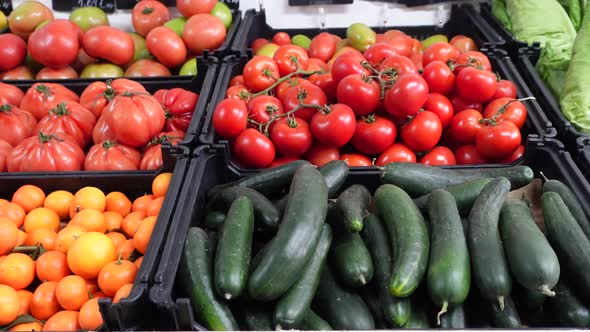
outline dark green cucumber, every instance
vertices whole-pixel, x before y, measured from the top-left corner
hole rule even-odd
[[[444,329],[463,329],[467,327],[467,321],[464,309],[462,304],[449,307],[448,312],[441,316],[440,328]]]
[[[511,295],[519,311],[529,314],[537,311],[542,307],[546,300],[547,296],[543,294],[537,290],[531,290],[526,288],[518,283],[514,285]]]
[[[459,305],[463,303],[469,294],[471,282],[469,254],[461,220],[455,200],[449,192],[438,188],[429,195],[428,207],[431,229],[431,241],[429,265],[427,275],[427,284],[430,297],[433,302],[442,307],[437,316],[437,322],[440,326],[440,318],[447,310],[449,305]]]
[[[375,325],[374,320],[369,309],[365,303],[357,293],[345,289],[340,286],[328,265],[326,265],[323,270],[319,286],[316,292],[313,304],[313,310],[326,320],[335,330],[375,330]]]
[[[304,268],[302,275],[277,303],[275,307],[274,316],[274,322],[277,329],[290,329],[297,328],[305,318],[306,314],[310,307],[319,282],[323,266],[327,256],[332,240],[332,232],[329,224],[324,224],[320,238],[313,255]]]
[[[512,285],[510,273],[498,229],[499,217],[506,195],[510,190],[510,182],[505,178],[496,178],[485,187],[476,201],[469,216],[469,230],[468,243],[475,284],[484,298],[490,301],[497,301],[502,308],[503,297],[510,295]]]
[[[363,185],[352,185],[342,192],[338,197],[336,204],[336,208],[346,229],[351,232],[358,232],[362,230],[363,226],[363,218],[368,213],[367,211],[371,198],[371,194]]]
[[[211,256],[208,252],[208,238],[206,232],[199,228],[195,227],[189,229],[182,252],[179,265],[178,277],[185,294],[188,294],[199,321],[205,323],[206,328],[210,330],[226,330],[235,331],[239,328],[230,310],[225,303],[216,298],[213,283],[213,265],[211,261]]]
[[[515,329],[521,327],[521,322],[520,317],[512,300],[510,296],[504,296],[503,306],[498,301],[494,301],[490,304],[491,308],[492,325],[497,328],[508,328]]]
[[[240,306],[241,318],[247,329],[251,331],[273,331],[272,318],[272,307],[267,304],[263,303],[257,303],[251,302],[249,303],[244,303]]]
[[[324,178],[328,189],[328,197],[333,197],[338,191],[344,183],[348,176],[349,170],[348,164],[346,162],[339,160],[334,160],[319,168],[320,172]]]
[[[379,293],[376,287],[376,283],[372,283],[359,289],[359,294],[366,305],[369,309],[373,317],[375,323],[375,327],[377,330],[386,329],[388,328],[385,318],[383,310],[381,307],[381,303],[379,299]]]
[[[258,173],[254,175],[242,178],[238,180],[213,187],[208,193],[208,197],[211,198],[221,191],[231,187],[247,187],[266,195],[274,194],[282,191],[288,187],[297,168],[304,165],[310,165],[309,161],[302,160],[298,160],[283,165],[272,168],[262,170]]]
[[[220,211],[213,211],[208,213],[205,217],[203,224],[207,229],[216,230],[221,229],[226,217],[226,214]]]
[[[371,281],[373,277],[373,265],[370,254],[359,233],[351,233],[345,230],[334,229],[334,239],[330,250],[329,259],[334,273],[342,284],[350,288],[362,287]]]
[[[253,202],[256,223],[258,223],[260,228],[275,230],[279,225],[281,213],[264,195],[250,188],[244,187],[229,187],[231,188],[224,189],[218,192],[209,203],[210,207],[229,207],[235,199],[241,196],[246,196]]]
[[[529,205],[525,201],[514,199],[507,199],[503,205],[500,216],[500,230],[502,241],[511,270],[517,281],[523,286],[532,291],[537,291],[549,296],[555,295],[551,290],[559,280],[560,272],[560,266],[557,256],[549,243],[534,221]]]
[[[431,326],[429,318],[427,309],[421,301],[412,301],[412,307],[410,316],[407,322],[403,327],[405,329],[429,329]]]
[[[484,169],[480,168],[476,169],[470,169],[452,170],[439,168],[416,163],[390,163],[382,168],[381,172],[382,182],[392,184],[400,187],[410,195],[414,197],[427,194],[436,189],[440,189],[477,179],[487,178],[504,177],[510,180],[513,189],[519,188],[528,184],[534,179],[534,172],[527,166],[520,166]]]
[[[407,297],[417,288],[424,276],[427,267],[429,254],[429,239],[427,227],[424,218],[408,194],[400,188],[390,184],[386,184],[379,187],[375,194],[375,204],[378,212],[388,231],[392,243],[393,257],[393,264],[389,287],[391,294],[397,297]]]
[[[469,219],[467,218],[461,218],[462,227],[463,227],[464,234],[466,238],[467,239],[469,232],[469,227],[468,229],[469,223]]]
[[[314,312],[312,310],[308,310],[304,319],[299,328],[306,331],[319,331],[326,330],[324,331],[333,330],[329,323],[319,316]]]
[[[576,289],[576,292],[581,292],[586,299],[590,298],[590,254],[590,241],[584,234],[581,228],[559,194],[554,192],[547,192],[542,195],[542,207],[545,226],[550,243],[557,253],[561,267],[566,275],[574,282],[571,286]]]
[[[253,205],[249,198],[240,195],[231,205],[221,231],[216,253],[214,267],[214,275],[215,287],[218,294],[228,300],[235,298],[240,296],[245,288],[247,280],[249,263],[250,263],[252,242],[254,227],[254,218]]]
[[[588,327],[590,324],[590,311],[572,292],[572,290],[561,281],[560,281],[555,288],[556,295],[553,297],[547,300],[547,312],[551,314],[560,326],[570,328],[579,327],[577,328]]]
[[[388,237],[387,232],[380,219],[376,215],[370,214],[365,219],[365,226],[361,233],[363,240],[367,247],[371,255],[374,268],[374,282],[379,294],[380,309],[386,320],[396,327],[402,327],[407,321],[409,317],[411,309],[411,305],[408,298],[401,299],[392,296],[389,290],[389,280],[392,268],[392,251],[390,241]]]
[[[586,237],[590,239],[590,221],[587,216],[582,206],[576,196],[568,186],[561,182],[557,180],[547,180],[543,186],[543,192],[555,192],[559,194],[568,208],[571,213],[577,221],[586,236]]]
[[[453,185],[445,188],[453,197],[455,199],[457,207],[461,216],[468,216],[475,201],[481,192],[481,190],[493,179],[489,178],[482,178],[473,180],[463,183],[457,185]],[[414,199],[414,203],[416,204],[423,214],[427,214],[428,208],[427,204],[430,194],[427,194]]]
[[[251,297],[257,300],[268,301],[277,299],[287,291],[300,277],[305,266],[313,254],[321,234],[327,211],[327,188],[322,176],[313,166],[301,166],[294,174],[289,194],[289,201],[278,232],[256,268],[250,276],[248,284],[248,291]]]

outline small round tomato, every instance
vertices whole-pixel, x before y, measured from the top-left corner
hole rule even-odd
[[[308,62],[309,62],[309,64],[306,71],[320,73],[324,73],[329,71],[328,68],[327,63],[322,60],[314,58],[310,58]]]
[[[313,140],[309,125],[304,120],[296,118],[283,118],[274,124],[270,132],[271,139],[275,146],[277,151],[283,156],[288,157],[299,157],[303,155],[308,151],[312,144]]]
[[[482,126],[480,122],[482,118],[482,114],[474,109],[468,109],[455,114],[451,122],[449,130],[453,133],[453,140],[459,144],[464,145],[469,144],[473,144],[475,141],[475,137],[478,132]]]
[[[266,89],[273,85],[279,77],[279,69],[277,64],[273,59],[263,56],[254,56],[245,66],[243,70],[243,75],[245,84],[248,89],[255,93]]]
[[[156,77],[171,76],[171,73],[168,68],[160,63],[153,60],[147,59],[140,59],[127,68],[124,74],[125,77]]]
[[[245,130],[240,134],[237,137],[233,143],[233,150],[238,161],[242,165],[249,168],[264,168],[269,166],[275,158],[276,151],[272,141],[267,137],[255,129],[250,128]]]
[[[0,57],[3,61],[0,61],[0,71],[7,71],[12,69],[23,63],[25,59],[27,51],[27,47],[24,40],[16,34],[8,33],[0,34]]]
[[[196,54],[200,54],[205,50],[214,50],[220,47],[225,40],[227,32],[223,23],[219,18],[209,14],[196,14],[188,19],[183,30],[183,39],[190,50]]]
[[[471,67],[466,67],[456,76],[456,88],[459,96],[463,99],[467,101],[480,102],[484,102],[491,99],[495,95],[497,88],[497,78],[495,74],[489,71],[481,70]]]
[[[399,143],[395,143],[385,150],[379,157],[375,163],[375,165],[381,167],[387,164],[395,162],[416,162],[416,156],[414,152],[409,148],[403,144]]]
[[[267,39],[263,38],[257,38],[252,42],[251,47],[254,54],[256,54],[260,48],[269,43],[271,42]]]
[[[455,156],[457,163],[461,165],[470,164],[484,164],[488,161],[481,155],[474,144],[469,145],[465,145],[458,148],[455,152]]]
[[[309,63],[309,58],[306,50],[299,46],[293,45],[285,45],[280,47],[275,53],[273,57],[279,69],[280,76],[285,76],[298,70],[307,70]]]
[[[375,155],[384,151],[395,142],[397,132],[395,124],[386,118],[376,115],[370,115],[357,121],[355,132],[352,141],[352,145],[359,151],[368,155]]]
[[[525,147],[522,145],[520,145],[514,152],[507,157],[499,161],[501,163],[505,163],[510,164],[515,162],[524,155],[525,151]]]
[[[512,122],[505,121],[494,125],[494,124],[484,126],[477,132],[476,139],[476,146],[479,152],[484,157],[493,160],[505,158],[514,152],[521,145],[521,136],[519,128]]]
[[[473,39],[462,35],[457,35],[448,42],[462,52],[477,51],[478,51],[478,48]]]
[[[426,102],[423,107],[425,109],[434,113],[438,116],[444,129],[448,127],[453,117],[454,113],[453,105],[448,98],[441,94],[437,93],[430,93]]]
[[[386,111],[397,118],[404,118],[408,116],[416,115],[425,103],[428,97],[428,86],[422,77],[416,74],[408,74],[400,77],[391,89],[389,89],[385,95],[384,104]]]
[[[483,116],[486,118],[492,119],[498,122],[510,121],[516,125],[519,129],[524,126],[527,116],[527,110],[525,105],[519,100],[506,97],[494,100],[487,105],[484,111]]]
[[[403,56],[397,55],[391,55],[383,60],[381,64],[377,67],[379,71],[394,71],[397,76],[400,77],[406,74],[417,74],[418,72],[416,67],[412,61],[408,58]],[[384,75],[384,77],[389,77],[389,75]]]
[[[455,76],[446,64],[440,61],[434,61],[425,66],[423,71],[422,76],[428,85],[429,91],[439,93],[445,95],[449,94],[453,90],[455,82]]]
[[[76,71],[72,67],[68,66],[61,69],[53,69],[46,67],[40,70],[36,75],[35,79],[39,80],[58,79],[75,79],[79,77]]]
[[[235,99],[225,99],[218,104],[213,114],[213,125],[217,134],[222,137],[228,139],[235,138],[246,129],[248,121],[248,110],[247,105],[243,101]]]
[[[285,32],[277,32],[273,37],[271,42],[280,46],[291,44],[291,39],[289,35]]]
[[[348,154],[342,154],[339,159],[345,162],[346,162],[349,167],[368,167],[373,166],[371,159],[366,156],[361,154],[350,153]]]
[[[314,115],[311,122],[311,131],[315,139],[322,144],[338,147],[343,146],[349,142],[353,136],[355,131],[356,125],[355,115],[351,108],[343,104],[334,104],[319,112]]]
[[[441,166],[454,165],[457,163],[454,155],[452,151],[446,147],[438,146],[431,150],[426,155],[421,158],[420,163],[431,166]]]
[[[444,63],[454,59],[460,55],[460,51],[455,47],[448,43],[444,42],[438,42],[434,43],[424,50],[423,57],[423,66],[425,67],[433,61],[441,61]]]
[[[461,97],[457,96],[452,96],[450,100],[451,100],[455,114],[468,109],[473,109],[482,112],[483,108],[483,107],[482,103],[476,102],[472,102],[463,100]]]
[[[363,54],[367,61],[373,66],[377,67],[387,58],[394,55],[398,55],[395,47],[391,44],[382,42],[383,43],[377,43],[368,48]]]
[[[330,162],[334,160],[338,160],[340,155],[338,148],[334,147],[315,144],[311,148],[306,154],[306,158],[309,162],[318,167],[321,167]]]
[[[346,52],[346,53],[339,55],[334,62],[331,69],[332,74],[334,81],[338,83],[347,76],[353,74],[358,74],[368,76],[370,76],[370,72],[362,65],[363,61],[366,61],[363,56],[359,53],[350,52]]]
[[[431,149],[438,144],[442,135],[442,125],[440,120],[436,114],[428,111],[424,111],[417,114],[412,120],[402,127],[401,132],[401,136],[405,144],[409,147],[418,152],[426,151]]]
[[[186,18],[192,17],[193,15],[206,13],[210,13],[213,9],[218,1],[216,0],[178,0],[174,2],[176,2],[176,6],[181,15],[182,15]]]
[[[331,33],[323,32],[314,37],[310,45],[309,52],[309,57],[320,59],[326,62],[330,60],[334,54],[336,50],[336,41]]]
[[[33,32],[29,38],[28,43],[28,50],[32,58],[47,67],[58,69],[65,67],[73,63],[77,58],[80,47],[78,32],[76,29],[76,25],[67,20],[58,19]]]
[[[185,62],[187,55],[187,49],[182,39],[171,29],[167,27],[161,26],[153,29],[147,34],[146,41],[146,46],[150,53],[154,55],[159,62],[168,67],[171,68],[177,67]]]
[[[170,19],[170,14],[168,9],[165,5],[158,1],[152,0],[142,0],[135,5],[132,12],[132,23],[134,28],[141,36],[146,37],[151,30],[164,24]]]
[[[493,100],[505,97],[516,99],[517,93],[517,89],[513,82],[512,82],[508,80],[500,80],[497,84],[497,89],[495,94],[492,98],[492,101]]]
[[[291,111],[300,106],[300,101],[307,105],[315,105],[319,107],[327,104],[327,98],[322,89],[312,84],[299,85],[288,90],[284,100],[283,101],[283,105],[286,112]],[[295,116],[311,123],[313,117],[318,113],[318,109],[315,107],[300,107],[300,109],[295,112]]]
[[[357,74],[352,74],[341,80],[337,87],[337,98],[338,102],[348,105],[354,111],[356,116],[366,115],[372,113],[376,110],[380,100],[380,85],[371,78],[367,78]]]
[[[114,64],[122,66],[128,64],[133,58],[135,54],[135,47],[133,39],[129,34],[119,29],[108,26],[98,26],[89,30],[84,34],[83,43],[83,47],[89,56],[106,60]]]
[[[488,57],[482,53],[474,51],[470,51],[461,54],[453,60],[452,66],[455,67],[453,71],[456,76],[464,69],[470,67],[476,68],[480,70],[491,71],[492,67]]]
[[[248,118],[254,121],[258,124],[265,124],[273,117],[280,114],[284,113],[283,107],[280,101],[276,98],[272,96],[265,95],[261,95],[254,98],[248,103]],[[257,126],[253,124],[254,128]]]

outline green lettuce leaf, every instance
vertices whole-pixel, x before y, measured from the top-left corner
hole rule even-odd
[[[583,15],[583,9],[584,4],[579,0],[557,0],[562,6],[568,14],[571,21],[575,29],[578,30],[581,26]]]

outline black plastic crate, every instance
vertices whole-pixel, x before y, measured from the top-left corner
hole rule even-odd
[[[577,150],[571,152],[575,162],[579,168],[590,182],[590,136],[580,136],[576,142],[577,146]]]
[[[487,3],[482,3],[480,6],[480,11],[481,15],[488,24],[488,26],[492,27],[497,34],[504,40],[503,44],[497,46],[504,49],[508,51],[510,55],[516,57],[518,53],[521,48],[530,46],[534,47],[538,47],[540,44],[537,42],[530,44],[526,42],[518,40],[515,36],[504,27],[501,23],[492,13],[491,9],[491,5]]]
[[[177,211],[173,218],[174,222],[168,234],[160,265],[154,277],[154,284],[150,292],[150,298],[157,306],[162,324],[157,327],[161,329],[184,330],[203,330],[202,326],[196,321],[190,301],[176,286],[175,280],[182,248],[189,228],[193,226],[199,226],[206,213],[206,194],[209,189],[216,185],[228,182],[243,177],[229,166],[224,156],[209,150],[203,146],[195,155],[196,159],[187,172],[187,182],[185,186],[192,188],[181,194],[182,205],[178,206]],[[547,178],[561,180],[570,187],[582,203],[587,214],[590,214],[590,186],[580,171],[575,165],[569,153],[563,150],[563,146],[559,141],[552,139],[530,139],[524,158],[519,164],[530,166],[535,172],[536,178],[541,178],[541,172]],[[361,172],[350,172],[344,188],[353,184],[363,184],[373,192],[380,184],[379,169],[368,169]],[[485,165],[481,167],[466,166],[460,168],[505,168],[507,165]]]
[[[474,6],[469,4],[453,5],[450,20],[441,26],[437,26],[387,27],[372,27],[378,33],[393,29],[398,29],[403,31],[409,35],[420,40],[435,34],[444,34],[451,37],[459,34],[463,34],[473,38],[477,45],[481,48],[492,48],[504,44],[504,39],[498,34],[494,30],[480,15],[476,10]],[[333,28],[321,29],[313,28],[275,29],[267,24],[265,11],[256,11],[252,9],[247,11],[243,19],[231,49],[234,54],[241,54],[251,50],[250,46],[253,41],[258,38],[266,38],[271,39],[276,32],[283,31],[292,36],[296,34],[302,34],[309,37],[313,37],[321,32],[329,32],[344,37],[346,36],[346,28]]]

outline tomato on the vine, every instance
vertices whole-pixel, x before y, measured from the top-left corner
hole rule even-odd
[[[492,160],[496,160],[508,157],[511,154],[521,145],[521,136],[519,128],[512,122],[505,121],[495,124],[489,124],[484,126],[477,132],[476,139],[476,146],[480,154],[484,157]]]
[[[308,77],[309,82],[321,88],[326,96],[328,101],[335,101],[337,97],[337,87],[336,83],[333,78],[331,73],[324,73],[322,74],[314,74]]]
[[[288,90],[284,100],[283,101],[283,105],[286,112],[291,111],[300,106],[300,102],[306,105],[315,105],[315,107],[305,107],[301,108],[295,112],[295,116],[304,120],[309,123],[318,111],[318,107],[322,107],[327,104],[327,98],[322,89],[312,84],[306,84],[294,87],[293,87]]]
[[[449,130],[452,132],[453,140],[457,143],[461,145],[472,144],[475,142],[475,137],[477,133],[478,133],[482,126],[480,122],[482,118],[482,114],[474,109],[468,109],[455,114],[451,122]]]
[[[271,139],[274,144],[276,149],[282,156],[289,157],[299,157],[305,154],[311,146],[313,142],[312,135],[308,123],[301,119],[297,118],[284,118],[277,121],[272,127],[270,134]]]
[[[434,43],[424,50],[423,57],[423,66],[425,67],[433,61],[441,61],[444,63],[454,59],[460,55],[460,51],[455,47],[448,43],[444,42],[438,42]]]
[[[238,135],[233,144],[233,150],[239,163],[248,168],[264,168],[269,166],[275,158],[276,150],[271,140],[257,130],[252,128],[248,128]]]
[[[275,158],[269,167],[272,168],[280,166],[294,161],[299,160],[299,157],[279,157]]]
[[[338,148],[332,146],[328,146],[316,144],[314,144],[307,153],[305,157],[312,164],[318,167],[320,167],[334,160],[338,160],[340,156]]]
[[[413,39],[407,35],[403,32],[398,30],[390,30],[384,33],[385,41],[394,47],[395,51],[398,55],[405,56],[409,56],[411,53],[414,46]]]
[[[330,60],[334,54],[336,50],[336,41],[331,33],[323,32],[314,37],[311,42],[309,50],[309,57],[314,58],[320,59],[326,62]]]
[[[347,76],[353,74],[359,74],[369,76],[370,74],[369,70],[364,67],[362,63],[366,60],[364,58],[360,53],[350,52],[345,52],[337,57],[332,65],[331,72],[334,80],[337,84],[343,79]]]
[[[277,63],[271,58],[263,56],[255,56],[244,66],[243,73],[244,81],[248,89],[255,93],[267,89],[276,82],[280,75]]]
[[[229,87],[226,92],[225,97],[227,99],[233,99],[240,100],[245,102],[249,102],[251,95],[248,89],[244,86],[239,85],[235,85],[230,87]]]
[[[484,111],[483,116],[486,118],[493,119],[497,122],[509,121],[515,124],[520,129],[524,126],[527,116],[527,110],[525,105],[519,100],[506,97],[494,100],[487,105]]]
[[[455,76],[446,64],[440,61],[434,61],[425,66],[423,71],[422,76],[428,85],[429,91],[439,93],[445,95],[449,94],[453,90],[455,82]]]
[[[269,43],[271,42],[267,39],[263,38],[257,38],[251,43],[251,47],[254,54],[256,54],[260,48]]]
[[[440,120],[437,115],[432,112],[424,111],[419,113],[401,128],[401,136],[405,144],[409,147],[418,152],[428,151],[438,144],[442,135],[442,125]]]
[[[382,43],[377,43],[369,47],[363,54],[367,61],[373,66],[378,66],[387,58],[394,55],[398,55],[395,47],[391,44],[384,42],[380,42]]]
[[[223,138],[231,139],[236,137],[246,129],[248,122],[248,107],[244,101],[236,99],[225,99],[218,104],[215,109],[213,115],[213,126],[217,134]]]
[[[457,163],[454,155],[452,151],[446,147],[441,146],[437,146],[421,158],[420,163],[431,166],[439,166],[454,165]]]
[[[474,51],[478,51],[478,48],[473,39],[469,37],[462,35],[456,35],[448,42],[452,45],[456,47],[459,51],[463,52]]]
[[[497,78],[495,74],[489,71],[481,70],[471,67],[466,67],[456,76],[456,88],[459,96],[466,101],[483,102],[490,100],[495,95],[497,88]]]
[[[281,102],[276,97],[265,95],[261,95],[256,97],[255,97],[248,103],[249,119],[254,121],[259,124],[266,124],[274,116],[279,115],[285,113]]]
[[[416,156],[414,152],[409,148],[403,144],[399,143],[395,143],[385,150],[379,157],[375,163],[375,165],[381,167],[387,164],[395,162],[416,162]]]
[[[390,71],[394,71],[395,75],[394,76],[400,77],[409,74],[417,74],[418,72],[416,67],[412,61],[408,58],[400,55],[391,55],[384,59],[381,63],[377,68],[380,72]],[[390,75],[384,75],[385,78],[390,77]]]
[[[236,86],[237,85],[245,86],[245,84],[243,75],[235,75],[230,81],[228,87]]]
[[[351,74],[341,80],[337,87],[337,98],[338,102],[348,105],[354,111],[355,115],[360,116],[369,114],[375,111],[380,101],[380,88],[379,84],[370,78],[367,78],[357,74]]]
[[[492,98],[492,101],[493,100],[505,97],[516,99],[517,93],[517,89],[513,82],[512,82],[508,80],[500,80],[497,84],[497,89],[495,94]]]
[[[273,58],[275,61],[279,69],[280,77],[285,76],[298,70],[307,70],[309,63],[309,57],[306,50],[299,46],[293,45],[285,45],[280,47],[275,53]]]
[[[429,91],[428,86],[422,77],[416,74],[408,74],[400,77],[390,90],[389,89],[385,95],[384,104],[386,111],[397,118],[404,118],[408,116],[412,116],[417,114],[427,100]]]
[[[460,96],[453,96],[450,98],[455,114],[468,109],[473,109],[479,112],[482,112],[483,108],[483,107],[482,103],[476,102],[467,101],[463,100]]]
[[[275,95],[280,101],[284,103],[287,93],[290,89],[290,88],[298,86],[302,86],[310,82],[306,79],[301,77],[291,77],[287,79],[278,84],[276,88],[275,89]]]
[[[141,159],[141,154],[135,149],[108,140],[91,147],[84,161],[84,169],[88,171],[109,171],[138,170]]]
[[[345,162],[346,162],[349,167],[369,167],[373,165],[371,159],[364,155],[360,154],[353,153],[350,153],[346,154],[342,154],[339,159]]]
[[[327,63],[320,59],[313,58],[309,58],[308,63],[307,71],[312,72],[329,72]]]
[[[464,145],[456,149],[455,153],[455,157],[458,164],[484,164],[488,161],[481,155],[474,144],[469,145]]]
[[[454,115],[454,111],[452,103],[443,95],[439,93],[430,93],[425,104],[423,105],[424,109],[433,112],[440,118],[443,129],[448,127]]]
[[[311,123],[311,131],[315,139],[322,144],[338,147],[344,146],[346,144],[350,141],[354,134],[356,126],[355,114],[350,107],[344,104],[336,104],[325,107],[327,108],[318,112],[313,116]]]
[[[454,74],[457,75],[466,68],[470,67],[474,67],[481,70],[487,71],[491,71],[492,67],[488,57],[480,52],[472,51],[462,53],[457,57],[453,60]]]
[[[355,148],[357,150],[368,155],[375,155],[384,151],[396,141],[397,131],[395,124],[386,118],[378,115],[370,115],[357,121],[354,135],[352,139],[352,144]]]

